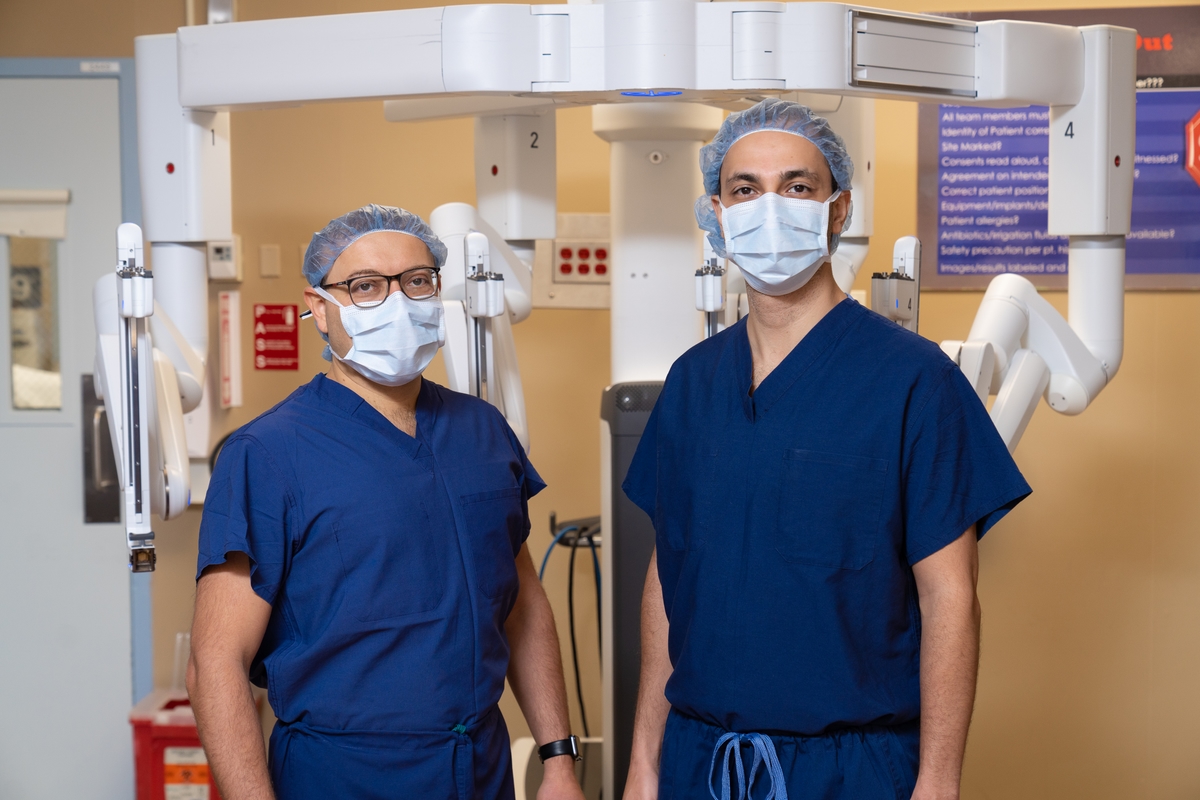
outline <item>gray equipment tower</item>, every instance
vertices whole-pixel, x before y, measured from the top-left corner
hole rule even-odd
[[[602,644],[604,767],[604,798],[621,798],[629,765],[640,666],[640,611],[644,582],[656,537],[651,519],[625,496],[620,488],[662,387],[660,382],[616,384],[603,391],[601,413],[602,490],[601,505],[603,537]]]

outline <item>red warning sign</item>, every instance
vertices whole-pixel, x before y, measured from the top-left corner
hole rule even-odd
[[[290,304],[256,304],[254,308],[254,361],[256,370],[299,370],[298,334],[298,319],[297,306]]]
[[[1186,155],[1185,168],[1198,185],[1200,185],[1200,111],[1185,126],[1186,140]]]

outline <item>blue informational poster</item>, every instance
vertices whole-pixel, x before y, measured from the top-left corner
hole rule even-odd
[[[1049,113],[1046,107],[992,109],[942,104],[939,110],[937,192],[938,273],[944,275],[993,275],[1008,272],[1027,274],[1067,273],[1067,239],[1046,234],[1048,209]]]
[[[943,104],[939,109],[937,144],[937,270],[939,275],[992,275],[1008,272],[1030,275],[1065,275],[1067,270],[1067,239],[1047,235],[1049,112],[1044,106],[996,110]],[[1200,90],[1151,90],[1138,92],[1136,158],[1131,230],[1127,247],[1127,274],[1200,274],[1200,164],[1188,171],[1189,139],[1200,127]],[[1195,162],[1198,143],[1192,142],[1191,157]]]
[[[1127,274],[1200,274],[1200,122],[1200,91],[1140,91],[1138,95],[1135,175],[1131,227],[1127,243]]]

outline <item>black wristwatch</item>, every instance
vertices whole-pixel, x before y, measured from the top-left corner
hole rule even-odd
[[[538,756],[542,763],[551,758],[566,755],[572,756],[575,761],[581,761],[582,757],[579,750],[579,740],[574,734],[565,739],[550,742],[538,748]]]

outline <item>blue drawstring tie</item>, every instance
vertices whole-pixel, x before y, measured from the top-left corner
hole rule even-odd
[[[765,765],[767,778],[770,782],[770,790],[762,800],[787,800],[786,782],[773,742],[769,737],[760,733],[743,734],[731,732],[721,736],[714,748],[713,757],[710,767],[709,789],[712,800],[752,800],[751,793],[760,768]],[[747,779],[741,753],[742,745],[748,745],[753,749],[754,759]],[[721,793],[719,797],[713,786],[712,777],[719,758],[722,762]],[[731,767],[736,768],[738,792],[736,799],[731,794]]]

